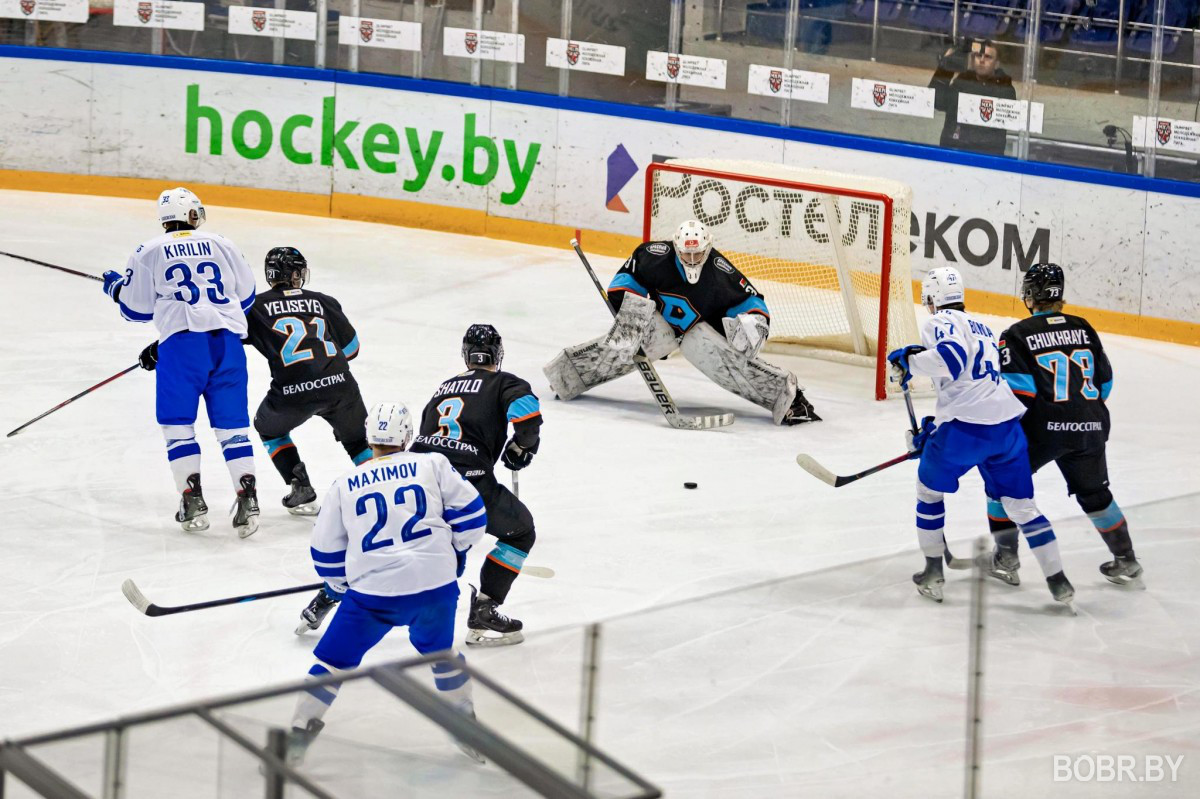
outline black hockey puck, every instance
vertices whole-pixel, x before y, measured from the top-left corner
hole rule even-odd
[[[698,488],[698,484],[695,482],[684,482],[684,488],[689,489],[694,489]]]

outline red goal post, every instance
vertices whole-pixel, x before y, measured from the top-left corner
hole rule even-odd
[[[761,162],[714,159],[675,159],[646,168],[643,240],[670,240],[680,221],[695,217],[711,229],[715,245],[765,296],[772,319],[770,345],[802,348],[801,353],[875,368],[874,394],[879,400],[898,390],[887,378],[886,354],[892,349],[919,341],[913,299],[908,240],[912,189],[897,181]]]

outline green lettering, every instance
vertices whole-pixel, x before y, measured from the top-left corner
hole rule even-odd
[[[199,133],[198,128],[200,119],[206,119],[210,125],[209,151],[211,155],[222,155],[222,119],[220,114],[214,107],[199,105],[199,84],[189,84],[186,90],[186,118],[185,151],[189,153],[197,153]]]
[[[254,110],[247,110],[240,113],[235,117],[231,130],[231,141],[237,153],[248,160],[256,160],[262,158],[269,151],[273,141],[273,133],[271,123],[264,113]],[[245,139],[245,127],[251,123],[255,123],[259,128],[258,145],[249,147]]]
[[[379,154],[396,155],[400,152],[399,139],[396,130],[389,125],[380,123],[371,126],[365,131],[362,149],[364,161],[369,168],[376,172],[389,174],[396,172],[397,168],[395,161],[384,161],[378,158]]]
[[[312,164],[313,160],[313,154],[297,150],[294,144],[295,131],[300,127],[311,128],[314,121],[313,117],[305,115],[295,115],[286,119],[281,129],[280,138],[281,149],[286,158],[291,162],[302,165]]]
[[[463,149],[462,178],[467,183],[475,185],[486,185],[493,180],[498,170],[498,151],[495,143],[489,136],[476,136],[475,131],[476,114],[471,113],[464,116],[464,145]],[[476,149],[484,149],[487,164],[482,172],[475,172],[475,153]]]
[[[345,166],[350,169],[359,169],[358,164],[346,144],[346,140],[349,135],[358,125],[358,121],[349,121],[340,128],[335,130],[336,121],[335,117],[336,97],[330,96],[323,99],[321,164],[327,166],[334,166],[334,150],[340,155]]]
[[[413,128],[405,128],[407,144],[417,173],[416,179],[403,181],[404,190],[410,192],[419,192],[426,183],[434,166],[435,159],[443,136],[443,132],[434,130],[431,135],[427,151],[423,154],[421,150],[418,131]]]
[[[540,148],[540,143],[530,143],[524,165],[520,163],[517,148],[515,142],[505,139],[503,143],[506,158],[515,189],[510,192],[501,192],[500,197],[502,204],[512,205],[517,203],[523,196],[530,182]]]

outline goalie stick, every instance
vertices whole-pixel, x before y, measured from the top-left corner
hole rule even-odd
[[[654,367],[645,356],[640,346],[634,360],[637,370],[650,390],[669,425],[678,429],[708,429],[730,425],[734,422],[734,414],[729,412],[707,415],[682,415],[666,388]],[[576,253],[611,314],[615,317],[616,312],[576,238],[572,238],[570,244]]]

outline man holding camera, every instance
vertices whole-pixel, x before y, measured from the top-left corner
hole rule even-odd
[[[941,147],[1003,156],[1005,150],[1006,132],[1003,128],[963,123],[958,122],[959,92],[1015,100],[1016,96],[1011,77],[999,66],[998,48],[989,40],[965,39],[961,45],[948,49],[940,59],[929,86],[935,90],[935,108],[946,113],[940,141]]]

